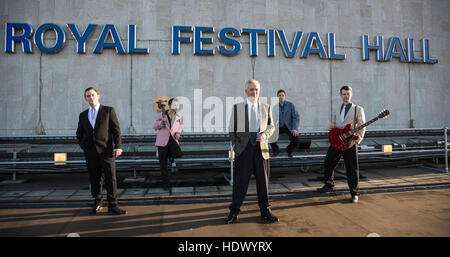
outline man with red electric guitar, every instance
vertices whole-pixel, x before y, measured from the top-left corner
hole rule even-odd
[[[317,189],[318,192],[331,193],[334,189],[334,171],[341,157],[343,156],[346,169],[347,180],[353,202],[356,203],[358,201],[359,189],[358,145],[363,139],[365,132],[365,127],[351,134],[343,134],[335,136],[332,136],[332,130],[342,131],[344,127],[349,128],[350,126],[346,127],[349,123],[352,129],[357,127],[357,126],[365,123],[365,118],[364,109],[360,106],[356,105],[351,102],[352,94],[352,88],[347,85],[340,88],[340,93],[343,103],[333,116],[332,122],[335,127],[330,130],[329,138],[331,146],[329,148],[324,163],[324,167],[325,185],[321,188]],[[336,147],[336,141],[340,141],[341,139],[344,143]]]

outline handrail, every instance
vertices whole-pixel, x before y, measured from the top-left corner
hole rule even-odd
[[[367,129],[365,134],[378,133],[391,133],[414,132],[418,131],[427,132],[436,132],[440,131],[444,132],[445,128],[403,128],[397,129],[391,128],[393,129]],[[0,139],[17,138],[64,138],[76,138],[76,134],[60,134],[38,135],[29,135],[24,134],[20,135],[0,135]],[[228,137],[228,132],[183,132],[183,137],[195,137],[200,136],[204,137],[219,136],[223,136]],[[156,137],[155,131],[150,133],[131,134],[123,133],[121,137]],[[312,131],[308,131],[299,132],[300,135],[313,135],[322,134],[327,135],[329,131],[322,130]]]
[[[432,149],[430,150],[408,150],[400,151],[384,152],[380,151],[366,152],[359,152],[358,155],[363,156],[373,156],[391,154],[395,155],[399,154],[422,153],[436,153],[445,152],[445,149]],[[75,160],[71,161],[0,161],[0,165],[18,165],[41,164],[58,164],[62,163],[71,164],[84,164],[86,160]],[[187,163],[197,161],[209,161],[213,162],[220,161],[229,161],[233,158],[225,157],[212,157],[210,158],[179,158],[175,159],[175,162],[180,163]],[[282,157],[278,156],[269,158],[272,160],[289,159],[301,159],[318,158],[322,158],[326,156],[325,152],[324,154],[315,154],[293,155],[293,157]],[[160,161],[157,159],[118,159],[115,163],[157,163]]]
[[[379,134],[390,135],[412,135],[423,136],[428,133],[434,136],[439,135],[444,132],[444,148],[437,146],[437,149],[429,149],[403,150],[388,152],[384,152],[377,149],[373,151],[363,151],[359,152],[359,156],[366,157],[372,157],[383,156],[389,159],[389,155],[422,154],[427,157],[426,154],[437,154],[444,153],[445,157],[445,172],[448,172],[448,142],[447,137],[448,129],[446,127],[442,128],[399,129],[374,129],[366,131],[366,136],[374,135],[375,137]],[[16,161],[16,151],[13,154],[13,161],[0,161],[0,167],[8,165],[13,166],[12,170],[13,174],[13,181],[15,178],[15,173],[14,168],[18,168],[22,165],[40,165],[65,164],[85,164],[85,160],[49,161]],[[230,166],[230,184],[232,184],[232,175],[234,158],[229,153],[227,157],[210,157],[188,158],[181,158],[175,159],[175,163],[183,163],[204,162],[208,163],[213,162],[227,162]],[[0,135],[0,141],[7,141],[17,139],[34,141],[32,139],[64,139],[76,140],[75,135]],[[228,142],[228,133],[219,132],[205,133],[186,132],[182,134],[184,138],[212,138],[216,137],[222,139],[222,136]],[[314,154],[305,153],[295,155],[291,158],[285,157],[272,157],[271,159],[276,161],[324,158],[326,153]],[[160,161],[156,158],[150,159],[134,159],[130,158],[120,158],[115,161],[119,164],[134,164],[157,163]],[[306,131],[299,133],[302,137],[313,136],[318,136],[323,139],[327,138],[328,131]],[[123,134],[124,139],[140,138],[145,137],[152,139],[157,136],[155,133],[149,133],[145,134]]]

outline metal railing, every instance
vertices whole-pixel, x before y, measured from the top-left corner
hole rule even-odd
[[[360,147],[359,157],[375,160],[385,159],[386,160],[396,160],[415,157],[430,158],[435,158],[443,155],[445,160],[445,167],[444,172],[448,172],[448,129],[447,127],[440,129],[409,129],[387,130],[371,130],[366,132],[366,136],[373,137],[399,135],[403,135],[419,136],[423,135],[434,136],[444,134],[443,148],[438,144],[430,149],[417,149],[409,150],[402,146],[399,150],[388,152],[373,148],[369,149],[363,145]],[[186,142],[190,141],[195,142],[200,139],[209,141],[220,142],[227,142],[228,156],[218,157],[208,157],[180,158],[176,159],[176,164],[187,164],[203,162],[210,163],[224,163],[229,167],[230,173],[230,177],[226,178],[231,185],[233,181],[234,154],[231,143],[228,138],[228,134],[224,133],[210,133],[206,134],[186,133],[182,136]],[[14,151],[12,161],[0,161],[0,165],[1,171],[12,173],[12,179],[16,181],[16,174],[21,167],[62,164],[71,165],[84,165],[86,160],[49,161],[34,160],[20,161],[17,160],[17,152]],[[5,143],[43,141],[63,140],[71,141],[76,139],[73,135],[64,135],[60,136],[54,135],[47,136],[43,135],[30,135],[28,136],[0,136],[0,143],[7,144]],[[297,162],[316,159],[325,159],[326,153],[310,153],[306,152],[302,154],[294,154],[293,158],[281,157],[272,157],[271,160],[276,162],[293,161]],[[134,165],[153,164],[158,164],[159,162],[156,158],[152,159],[146,158],[133,158],[125,159],[121,158],[116,160],[117,165],[130,164]],[[131,139],[133,140],[146,138],[150,142],[156,135],[150,134],[128,135],[123,135],[124,141]],[[301,137],[306,137],[322,139],[328,134],[324,131],[299,133]],[[6,169],[1,167],[7,167]]]

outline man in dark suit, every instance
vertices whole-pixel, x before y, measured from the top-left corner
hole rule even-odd
[[[97,214],[102,208],[102,201],[103,195],[102,193],[103,179],[107,190],[108,212],[114,214],[124,214],[127,212],[118,207],[118,202],[117,185],[115,163],[115,158],[122,154],[121,143],[120,126],[114,108],[102,105],[99,102],[100,95],[95,88],[90,87],[85,90],[84,96],[90,107],[79,115],[78,128],[76,132],[77,140],[84,152],[90,180],[91,188],[91,193],[95,200],[93,208],[89,214]],[[104,178],[102,177],[103,172]]]
[[[269,195],[268,189],[270,168],[269,161],[269,150],[267,141],[274,131],[274,127],[270,105],[258,101],[260,89],[260,83],[256,80],[252,79],[247,82],[245,91],[248,97],[245,102],[234,105],[230,123],[229,132],[230,138],[233,144],[236,157],[235,162],[235,167],[233,175],[233,179],[232,202],[229,207],[230,211],[229,215],[225,223],[228,224],[235,222],[239,213],[248,188],[249,181],[252,174],[255,176],[258,196],[258,203],[262,219],[269,222],[278,222],[278,218],[272,215],[268,199]]]

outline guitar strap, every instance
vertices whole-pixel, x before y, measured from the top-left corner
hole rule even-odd
[[[353,129],[357,128],[356,127],[357,121],[357,114],[356,116],[357,112],[357,107],[359,106],[355,105],[354,116],[354,120]]]

